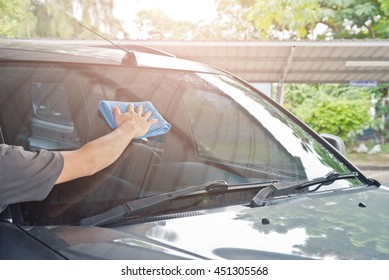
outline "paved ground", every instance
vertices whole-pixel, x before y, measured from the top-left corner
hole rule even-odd
[[[354,164],[368,177],[374,178],[383,184],[389,187],[389,153],[367,154],[349,153],[348,156],[349,160]]]
[[[389,187],[389,169],[385,170],[366,170],[363,169],[361,170],[367,177],[372,178],[373,178],[379,181],[380,183]]]

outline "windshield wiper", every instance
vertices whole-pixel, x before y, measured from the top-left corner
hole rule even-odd
[[[124,203],[107,211],[97,215],[85,218],[80,221],[80,225],[90,225],[99,226],[117,221],[150,208],[170,201],[184,196],[204,191],[210,194],[216,194],[226,192],[230,189],[251,188],[267,187],[278,181],[273,180],[255,183],[250,183],[230,186],[224,180],[216,180],[218,181],[213,181],[200,185],[187,187],[183,189],[142,198]]]
[[[307,180],[290,185],[271,185],[267,187],[260,190],[255,197],[251,201],[249,206],[254,207],[264,206],[266,203],[266,199],[276,197],[288,195],[293,194],[302,190],[305,190],[305,192],[315,192],[321,187],[325,185],[329,185],[333,183],[338,180],[355,178],[359,177],[359,173],[355,172],[343,173],[331,172],[325,176]],[[307,188],[315,185],[319,185],[312,190],[306,191]]]

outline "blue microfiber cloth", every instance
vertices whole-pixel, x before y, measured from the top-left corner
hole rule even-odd
[[[157,123],[152,125],[148,131],[144,136],[136,138],[141,139],[154,136],[162,135],[167,133],[171,129],[171,124],[167,122],[149,101],[139,102],[128,102],[112,101],[102,100],[99,104],[99,109],[100,111],[111,128],[113,129],[117,127],[114,117],[112,107],[115,106],[119,108],[122,113],[127,112],[129,104],[133,104],[135,109],[140,105],[144,106],[143,107],[143,113],[150,111],[152,114],[150,119],[158,119]]]

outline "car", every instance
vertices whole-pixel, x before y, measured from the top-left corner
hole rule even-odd
[[[0,39],[0,117],[3,140],[6,144],[20,146],[28,150],[71,150],[112,131],[99,109],[99,101],[150,102],[171,126],[167,133],[145,139],[134,139],[121,156],[114,164],[91,176],[56,185],[45,199],[8,205],[0,216],[0,259],[49,259],[216,260],[389,259],[389,188],[367,177],[346,158],[341,140],[330,135],[319,135],[282,106],[238,77],[215,67],[181,59],[157,50],[126,45],[122,48],[85,41]]]

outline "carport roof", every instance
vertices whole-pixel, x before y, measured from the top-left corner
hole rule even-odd
[[[159,49],[172,54],[178,57],[206,63],[223,69],[235,74],[248,81],[264,83],[273,82],[296,83],[349,83],[353,81],[365,82],[366,81],[389,82],[389,40],[340,40],[338,41],[227,41],[222,42],[216,41],[131,41],[120,42],[124,45],[131,44],[147,46]]]

